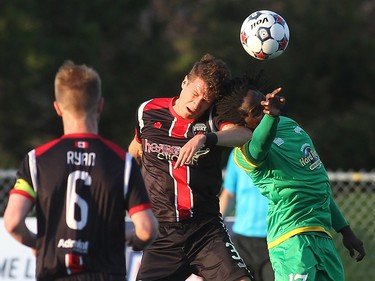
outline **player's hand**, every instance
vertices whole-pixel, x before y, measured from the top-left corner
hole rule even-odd
[[[142,251],[147,245],[148,244],[144,242],[138,238],[133,230],[128,230],[130,231],[126,231],[125,237],[126,243],[127,246],[132,248],[133,251]]]
[[[198,134],[188,141],[181,149],[177,160],[174,166],[175,169],[182,166],[186,163],[190,161],[196,152],[204,146],[205,142],[205,135],[203,134]]]
[[[356,259],[357,262],[361,261],[365,256],[366,255],[363,243],[360,239],[358,239],[351,229],[349,225],[340,231],[343,236],[342,241],[343,241],[343,245],[349,250],[349,253],[351,257]],[[358,251],[357,256],[355,252],[355,251]]]
[[[279,89],[275,89],[272,93],[268,93],[266,96],[266,100],[265,101],[261,101],[261,104],[264,108],[263,112],[273,117],[276,117],[280,115],[281,108],[282,109],[285,105],[286,101],[284,97],[278,95],[281,91],[281,88],[277,88]]]

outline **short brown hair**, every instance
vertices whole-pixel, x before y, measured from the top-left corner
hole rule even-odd
[[[55,97],[57,102],[66,110],[80,114],[89,113],[96,110],[97,103],[101,96],[101,80],[99,74],[92,68],[85,65],[77,65],[68,59],[59,69],[55,78]]]
[[[188,75],[188,79],[192,81],[196,78],[200,78],[206,83],[207,87],[207,95],[214,97],[216,99],[220,98],[226,91],[231,78],[231,74],[229,69],[224,61],[216,58],[210,54],[205,54],[201,59],[194,64]]]

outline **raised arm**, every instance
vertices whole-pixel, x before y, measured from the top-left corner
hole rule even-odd
[[[285,103],[285,98],[278,95],[281,91],[281,88],[279,88],[270,93],[266,95],[266,99],[260,102],[263,107],[263,111],[264,115],[259,124],[255,128],[253,136],[251,142],[247,143],[248,148],[246,151],[248,158],[255,162],[260,162],[265,159],[276,135],[277,127],[279,120],[280,111],[284,107]],[[248,119],[251,120],[252,118],[256,119],[256,117],[252,117]],[[248,123],[255,124],[250,122]]]
[[[228,125],[223,126],[222,130],[214,133],[208,133],[207,135],[201,134],[196,135],[185,144],[180,151],[178,159],[176,162],[174,167],[177,168],[183,165],[187,162],[190,161],[196,152],[205,145],[217,145],[231,147],[241,146],[245,143],[251,138],[252,134],[251,130],[244,127],[231,124],[226,124]]]

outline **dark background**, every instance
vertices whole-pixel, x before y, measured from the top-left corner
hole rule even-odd
[[[287,107],[284,114],[295,118],[311,135],[327,170],[372,170],[375,166],[375,96],[373,82],[375,78],[375,2],[362,0],[299,1],[295,0],[274,1],[224,0],[175,1],[141,0],[106,1],[102,0],[30,1],[17,0],[7,1],[0,0],[0,168],[17,168],[24,154],[30,149],[62,134],[61,122],[53,110],[53,80],[58,67],[67,59],[93,66],[102,77],[105,106],[100,126],[100,133],[126,148],[132,138],[136,107],[143,101],[153,97],[172,96],[179,94],[182,79],[189,70],[193,62],[208,52],[226,61],[234,76],[244,72],[264,69],[272,87],[283,87],[283,94],[287,99]],[[239,41],[239,30],[243,20],[251,13],[261,9],[273,10],[278,13],[287,21],[290,31],[290,43],[285,53],[272,61],[257,61],[245,53]]]

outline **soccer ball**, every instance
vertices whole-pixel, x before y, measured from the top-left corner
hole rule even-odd
[[[261,60],[273,59],[281,55],[287,47],[289,42],[289,29],[285,20],[278,14],[272,11],[266,10],[261,10],[253,13],[246,18],[241,26],[240,35],[240,40],[242,45],[246,52],[256,59]]]

